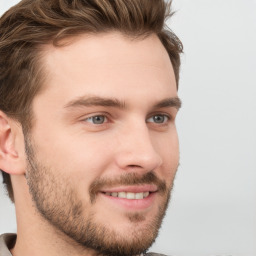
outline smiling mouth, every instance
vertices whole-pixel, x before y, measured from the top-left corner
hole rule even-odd
[[[131,192],[105,192],[104,194],[108,196],[119,198],[130,199],[130,200],[135,199],[140,200],[146,198],[150,195],[150,192],[148,191],[146,192],[135,193]]]

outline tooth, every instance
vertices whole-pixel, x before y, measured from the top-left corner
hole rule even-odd
[[[135,193],[127,192],[126,198],[129,199],[135,199]]]
[[[136,193],[135,195],[135,199],[143,199],[143,193]]]
[[[116,197],[118,197],[118,193],[117,192],[113,192],[112,191],[111,196]]]
[[[148,192],[135,193],[131,192],[106,192],[105,194],[109,196],[122,198],[131,199],[139,199],[137,200],[142,199],[148,197],[150,193]]]
[[[149,193],[150,192],[144,192],[143,195],[144,198],[148,197]]]
[[[118,197],[121,198],[126,198],[126,192],[118,192]]]

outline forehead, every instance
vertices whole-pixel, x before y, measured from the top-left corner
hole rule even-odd
[[[45,46],[42,62],[47,75],[45,85],[46,91],[53,94],[55,102],[60,94],[67,98],[78,97],[87,93],[107,97],[114,96],[113,93],[119,93],[118,97],[122,95],[127,97],[129,93],[146,94],[151,90],[144,90],[153,86],[164,87],[172,94],[176,94],[176,84],[172,65],[167,52],[157,36],[153,34],[145,38],[133,38],[125,36],[117,32],[112,32],[103,34],[84,34],[72,39],[66,46],[56,47],[49,45]]]
[[[162,66],[170,63],[169,57],[164,47],[157,36],[158,35],[152,34],[146,37],[131,37],[118,32],[108,32],[110,33],[87,34],[83,34],[63,41],[63,46],[56,47],[51,44],[45,46],[45,61],[49,64],[52,62],[62,60],[76,60],[82,58],[93,62],[94,60],[97,65],[99,60],[104,62],[102,64],[118,63],[122,64],[123,59],[127,64],[130,61],[139,61],[143,64],[145,60],[149,64],[153,63]]]

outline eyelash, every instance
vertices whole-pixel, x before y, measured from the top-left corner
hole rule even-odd
[[[171,117],[169,115],[160,113],[158,115],[158,113],[151,116],[151,117],[146,120],[152,119],[151,118],[155,119],[153,118],[159,117],[164,118],[163,122],[158,122],[160,123],[156,122],[152,122],[152,123],[162,125],[167,124],[171,119]],[[146,122],[150,123],[148,121]]]
[[[148,123],[152,123],[156,124],[163,125],[169,122],[172,118],[171,119],[170,115],[159,113],[157,113],[153,115],[146,119],[147,124]],[[106,119],[111,119],[107,116],[109,115],[103,114],[98,114],[96,115],[95,115],[88,117],[83,120],[84,121],[92,120],[93,121],[89,123],[92,123],[94,125],[104,125],[106,123]],[[163,122],[149,122],[148,120],[152,118],[155,118],[158,117],[164,118]],[[93,120],[94,118],[98,118],[96,117],[103,117],[104,119],[102,123],[94,123]]]
[[[99,117],[103,117],[104,119],[104,121],[103,122],[98,124],[98,125],[106,123],[105,122],[105,121],[108,117],[105,115],[96,115],[89,117],[84,120],[85,121],[87,121],[91,119],[92,120],[95,118]],[[94,124],[97,124],[95,123],[91,122]]]

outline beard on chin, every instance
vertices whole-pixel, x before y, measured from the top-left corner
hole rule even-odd
[[[90,185],[89,190],[90,202],[85,202],[79,198],[75,185],[72,186],[69,178],[62,175],[58,175],[60,172],[52,167],[42,163],[38,160],[30,139],[26,137],[25,145],[27,156],[27,182],[32,199],[38,211],[42,217],[58,231],[63,233],[83,250],[93,250],[97,252],[96,255],[121,256],[127,256],[136,255],[145,252],[152,244],[156,238],[167,208],[172,187],[167,187],[166,183],[158,178],[153,171],[140,176],[135,173],[126,173],[115,179],[98,178]],[[158,212],[146,223],[139,225],[147,218],[141,213],[126,213],[127,222],[136,223],[133,228],[126,232],[118,232],[106,224],[107,221],[100,222],[95,219],[96,212],[92,211],[86,212],[87,206],[88,208],[97,202],[97,195],[103,186],[128,185],[139,185],[141,184],[153,184],[157,186],[159,195],[161,194],[162,201],[158,208]]]

